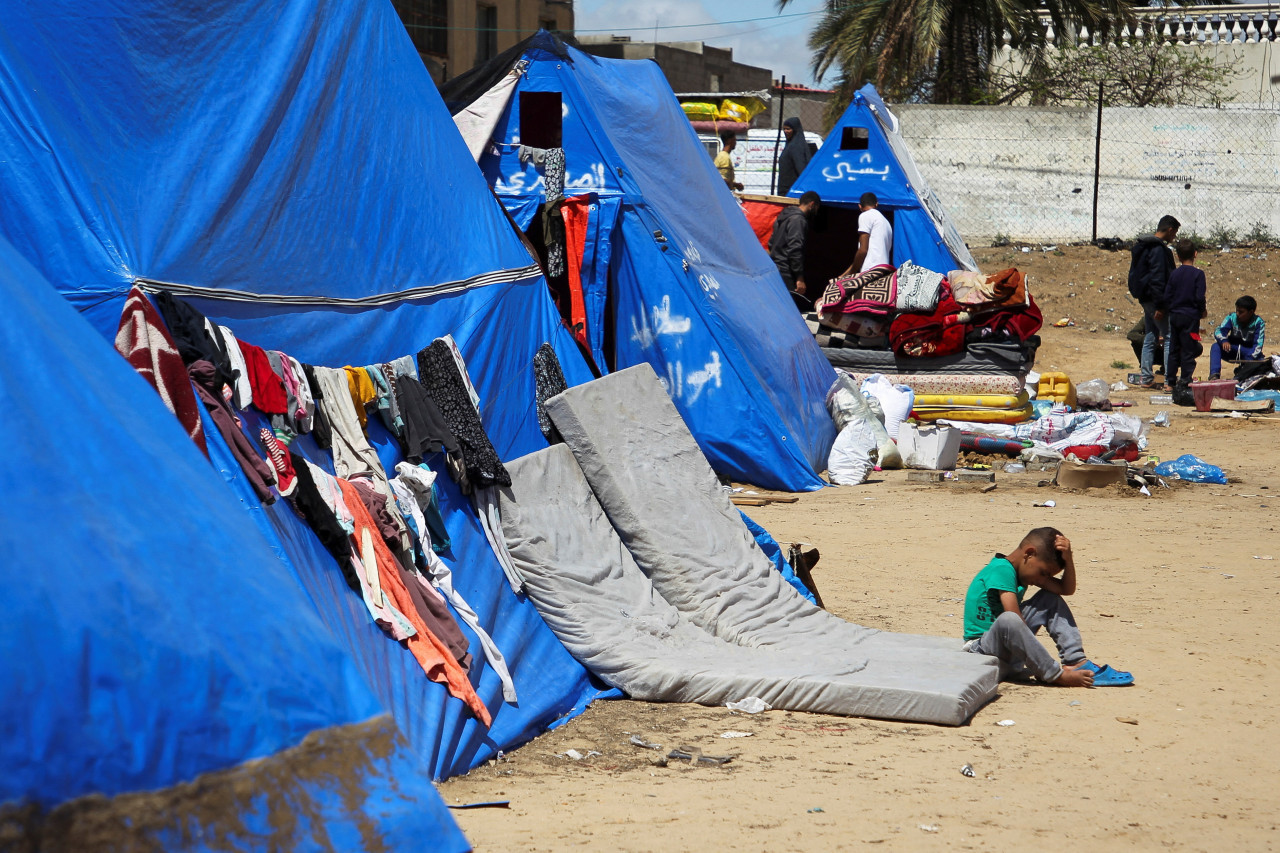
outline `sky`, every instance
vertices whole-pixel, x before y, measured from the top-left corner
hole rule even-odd
[[[657,41],[703,41],[712,46],[732,48],[735,61],[772,70],[775,78],[786,75],[788,82],[812,86],[822,86],[811,74],[811,53],[807,45],[808,35],[825,8],[825,0],[792,0],[780,14],[775,0],[651,0],[642,4],[631,0],[574,0],[576,34],[606,34],[629,35],[633,41],[654,41],[656,23]]]

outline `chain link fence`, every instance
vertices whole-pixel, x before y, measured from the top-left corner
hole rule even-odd
[[[1096,107],[968,107],[901,105],[894,109],[901,119],[903,135],[923,175],[946,205],[963,236],[973,245],[1006,239],[1048,242],[1083,242],[1098,238],[1131,238],[1151,231],[1162,214],[1173,214],[1183,223],[1183,232],[1211,243],[1258,241],[1269,242],[1280,236],[1280,110],[1269,106],[1210,108],[1180,107],[1105,107],[1100,114]]]

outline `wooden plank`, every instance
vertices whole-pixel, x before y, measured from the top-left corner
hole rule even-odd
[[[749,497],[731,496],[731,503],[738,506],[749,506],[758,507],[765,506],[770,502],[763,498]]]
[[[1268,413],[1273,412],[1275,407],[1275,401],[1271,399],[1266,399],[1250,401],[1234,400],[1219,398],[1213,398],[1210,403],[1211,411],[1216,412]]]

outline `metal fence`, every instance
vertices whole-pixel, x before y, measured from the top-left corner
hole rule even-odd
[[[903,134],[922,173],[946,205],[966,239],[977,242],[1004,236],[1016,239],[1074,242],[1114,236],[1129,238],[1152,229],[1161,214],[1171,213],[1184,223],[1183,231],[1211,241],[1264,239],[1280,236],[1280,110],[1269,106],[1213,108],[1171,107],[1079,107],[957,107],[905,105],[898,107]]]

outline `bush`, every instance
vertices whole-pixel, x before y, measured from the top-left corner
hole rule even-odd
[[[1210,230],[1207,239],[1209,245],[1219,247],[1226,248],[1236,245],[1238,241],[1238,236],[1237,232],[1223,225],[1219,225]]]
[[[1132,365],[1122,360],[1115,360],[1111,362],[1110,367],[1117,370],[1123,370],[1132,369]]]
[[[1274,245],[1276,242],[1276,238],[1265,223],[1258,221],[1251,226],[1250,230],[1245,236],[1245,241],[1256,244],[1267,245]]]

